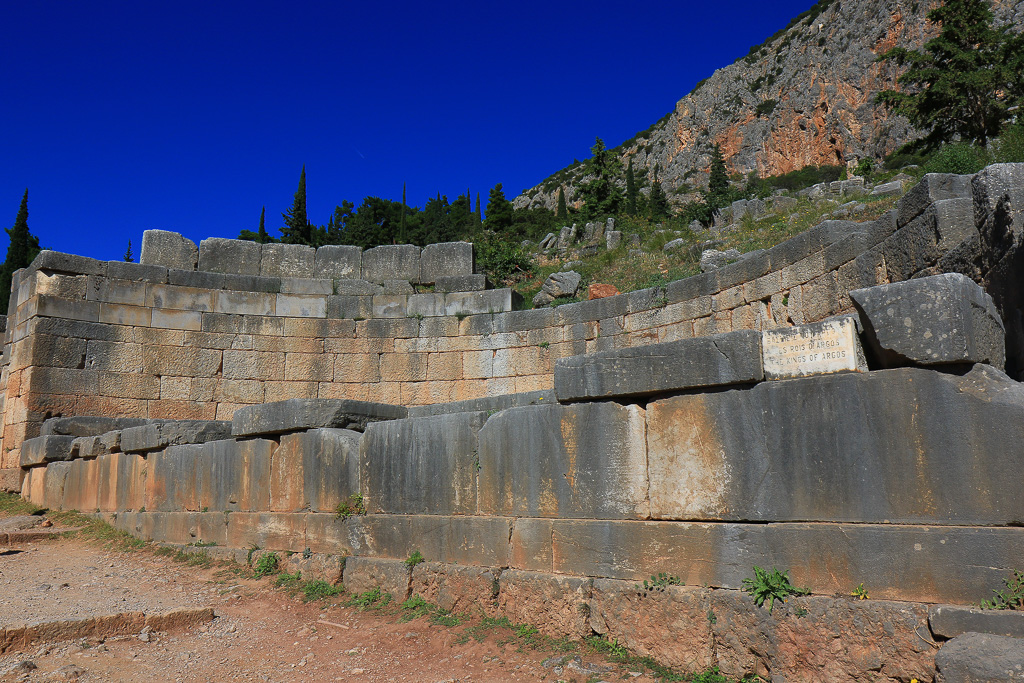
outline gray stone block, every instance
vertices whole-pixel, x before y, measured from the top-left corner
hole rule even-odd
[[[125,452],[146,452],[160,450],[172,445],[199,444],[211,441],[226,439],[231,437],[231,423],[226,421],[188,420],[153,422],[155,423],[142,426],[123,429],[121,436],[121,449]]]
[[[282,401],[240,408],[233,415],[231,433],[236,437],[277,434],[321,428],[350,429],[362,432],[370,422],[407,418],[408,410],[402,406],[343,399],[290,399]]]
[[[94,275],[102,276],[106,274],[106,262],[86,257],[54,251],[47,249],[40,252],[26,270],[27,274],[36,270],[44,270],[62,273]]]
[[[445,562],[473,566],[503,567],[508,565],[509,541],[512,523],[512,518],[475,515],[396,515],[376,514],[349,518],[346,540],[351,543],[353,554],[404,559],[417,550],[429,561]]]
[[[333,319],[365,319],[373,316],[373,296],[329,296],[327,302],[327,317]]]
[[[645,440],[642,410],[636,406],[624,406],[610,402],[580,404],[571,406],[543,405],[512,408],[491,416],[479,433],[479,510],[484,514],[537,517],[586,518],[646,518],[648,514]]]
[[[168,284],[206,289],[251,292],[278,293],[282,291],[282,283],[281,278],[262,277],[257,275],[247,275],[198,271],[186,271],[170,269],[168,273]]]
[[[402,279],[418,283],[420,275],[420,248],[413,245],[382,245],[362,252],[361,268],[362,272],[361,279],[377,283],[392,279]]]
[[[618,396],[648,395],[691,388],[758,382],[764,378],[762,363],[760,333],[752,329],[652,345],[557,359],[555,369],[555,392],[560,402]]]
[[[1005,328],[992,300],[977,284],[961,274],[944,274],[908,281],[851,291],[850,296],[859,313],[865,329],[867,345],[882,367],[896,367],[904,365],[931,365],[957,363],[985,363],[1002,368],[1005,361]]]
[[[681,520],[794,521],[954,525],[1012,525],[1024,521],[1024,505],[1017,481],[1005,475],[1019,458],[1024,437],[1024,386],[983,364],[963,376],[915,368],[829,375],[760,384],[748,390],[682,395],[647,404],[646,436],[652,518]]]
[[[264,511],[269,508],[270,494],[269,482],[273,454],[277,446],[273,441],[261,439],[249,439],[241,441],[228,439],[214,441],[195,446],[188,446],[180,452],[194,454],[195,460],[198,503],[199,510],[218,511]],[[174,457],[179,448],[171,448],[165,453],[165,457]],[[167,482],[162,478],[160,483],[166,486]]]
[[[66,461],[72,459],[72,443],[76,437],[70,436],[59,436],[51,435],[27,439],[21,443],[20,464],[21,468],[41,465],[49,462]]]
[[[702,296],[714,294],[718,292],[717,277],[714,272],[709,272],[674,281],[665,286],[665,295],[668,303],[677,303],[694,299]]]
[[[72,416],[74,417],[51,418],[47,420],[41,425],[40,435],[65,435],[79,437],[98,436],[110,431],[118,430],[150,424],[153,420],[142,418],[116,418],[92,416]]]
[[[978,608],[953,605],[937,605],[930,608],[929,617],[929,625],[933,634],[939,638],[950,639],[970,632],[981,633],[1016,638],[1024,638],[1024,612],[1013,610],[983,610]]]
[[[420,271],[419,282],[426,284],[435,283],[439,277],[465,276],[474,274],[474,248],[472,243],[466,242],[432,243],[424,247],[420,259]]]
[[[476,514],[476,481],[478,461],[477,435],[487,418],[485,412],[469,412],[396,420],[368,425],[360,450],[360,480],[369,513],[423,514]]]
[[[194,242],[177,233],[160,230],[146,230],[143,235],[140,259],[140,264],[161,266],[171,269],[177,269],[189,271],[196,269],[199,258],[199,249]]]
[[[459,292],[482,291],[486,289],[487,282],[485,274],[469,274],[467,275],[445,276],[438,276],[434,278],[435,287],[434,292]]]
[[[870,193],[871,196],[880,196],[899,195],[903,190],[903,183],[900,179],[886,183],[880,184],[874,187]]]
[[[937,671],[936,683],[989,683],[1018,682],[1024,680],[1024,640],[1015,638],[977,633],[966,633],[947,642],[935,656],[935,663]]]
[[[318,278],[339,279],[358,279],[361,275],[361,267],[362,249],[356,246],[340,245],[325,245],[316,250],[314,266],[314,276]]]
[[[261,258],[261,244],[253,241],[218,238],[208,238],[201,241],[199,249],[199,257],[198,270],[206,272],[260,276]]]
[[[382,293],[386,295],[409,295],[414,294],[416,290],[408,280],[393,279],[383,280],[382,287]]]
[[[354,595],[378,588],[391,595],[392,599],[400,603],[408,599],[411,585],[411,569],[401,560],[393,560],[359,557],[351,557],[346,560],[343,577],[343,582],[346,590]]]
[[[259,275],[266,277],[312,278],[314,271],[314,261],[316,250],[309,246],[297,244],[270,243],[261,245],[261,255]]]
[[[106,261],[106,276],[110,278],[124,280],[157,284],[163,284],[167,282],[168,274],[168,268],[164,266],[120,261]]]
[[[470,315],[507,312],[512,310],[512,290],[508,288],[481,291],[445,293],[445,304],[444,315]]]
[[[360,441],[364,435],[355,431],[343,429],[316,429],[298,433],[288,434],[281,437],[282,448],[288,445],[301,455],[301,467],[304,502],[304,508],[314,512],[336,512],[339,505],[348,503],[351,495],[361,493],[360,476]]]
[[[384,288],[379,284],[357,279],[342,279],[334,281],[334,292],[336,295],[353,296],[371,296],[384,293]]]
[[[76,437],[71,447],[73,458],[94,458],[111,453],[120,451],[120,443],[121,431],[109,431],[99,436],[86,436]]]
[[[950,174],[928,173],[900,199],[897,205],[897,226],[902,227],[922,213],[931,204],[937,201],[960,198],[972,198],[971,180],[974,176]]]
[[[408,408],[410,418],[427,416],[480,411],[491,413],[510,408],[531,405],[543,405],[554,404],[556,400],[553,390],[543,390],[539,391],[511,394],[447,403],[412,406]]]

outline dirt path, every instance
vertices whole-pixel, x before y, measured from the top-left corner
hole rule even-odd
[[[599,655],[573,652],[561,663],[548,660],[558,654],[533,647],[504,627],[481,628],[479,617],[453,626],[433,625],[425,617],[399,624],[399,614],[356,610],[343,604],[349,596],[308,603],[272,586],[272,579],[254,579],[222,567],[192,567],[146,550],[127,552],[107,550],[92,542],[64,539],[24,543],[0,548],[0,627],[36,621],[82,618],[128,611],[163,612],[180,608],[213,607],[217,616],[212,622],[180,632],[154,632],[44,644],[0,656],[0,681],[428,681],[589,681],[629,679],[644,683],[655,679],[611,664]]]

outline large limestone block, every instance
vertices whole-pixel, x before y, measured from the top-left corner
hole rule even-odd
[[[499,578],[499,591],[498,600],[501,613],[514,622],[531,624],[543,634],[552,637],[566,637],[581,638],[591,633],[587,615],[588,602],[591,595],[591,579],[577,577],[559,576],[548,573],[539,573],[509,569],[502,572]]]
[[[828,375],[760,384],[751,389],[684,395],[650,403],[646,411],[651,513],[654,518],[686,520],[817,521],[978,525],[1015,524],[1024,519],[1024,505],[1015,479],[1005,476],[1024,453],[1024,386],[991,368],[980,365],[964,376],[911,368],[875,372]]]
[[[753,329],[729,333],[558,359],[555,368],[555,392],[561,402],[602,397],[647,395],[690,388],[757,382],[763,379],[761,334]]]
[[[420,248],[413,245],[383,245],[363,251],[361,264],[362,274],[361,279],[371,282],[382,283],[386,280],[400,279],[415,282],[419,282],[421,253]]]
[[[935,663],[938,674],[936,681],[940,683],[991,683],[1018,682],[1024,680],[1024,640],[1016,638],[976,633],[966,633],[947,642],[935,656]]]
[[[270,482],[270,509],[276,511],[309,510],[313,512],[338,512],[339,506],[351,504],[350,496],[360,492],[359,467],[359,443],[362,436],[359,432],[341,429],[317,429],[281,436],[279,448],[274,452]]]
[[[207,272],[259,276],[261,265],[261,245],[254,241],[217,238],[207,238],[200,242],[198,270]]]
[[[427,601],[449,611],[459,613],[467,613],[471,608],[475,611],[483,611],[489,614],[496,613],[494,602],[497,598],[498,570],[480,567],[472,567],[434,562],[424,562],[414,566],[412,574],[412,594],[421,596]]]
[[[360,453],[360,479],[369,513],[425,514],[475,514],[477,510],[477,468],[479,463],[477,436],[488,415],[483,412],[470,412],[396,420],[368,425]]]
[[[189,271],[196,269],[199,257],[199,250],[194,242],[177,233],[160,230],[146,230],[143,235],[140,259],[140,263],[146,265],[155,265]]]
[[[249,439],[242,441],[227,439],[205,443],[197,447],[196,476],[198,484],[199,508],[213,511],[262,511],[268,509],[270,489],[271,459],[277,445],[272,441],[261,439]]]
[[[347,558],[344,570],[343,581],[346,590],[354,595],[378,588],[391,595],[392,599],[400,603],[409,598],[411,583],[411,570],[403,561],[358,557]]]
[[[883,367],[896,367],[906,365],[932,365],[956,363],[986,363],[1002,369],[1005,361],[1005,328],[991,297],[975,283],[963,275],[951,273],[852,291],[850,296],[861,317],[869,346]]]
[[[950,639],[968,632],[984,633],[1017,638],[1024,638],[1024,613],[1017,610],[985,610],[978,608],[953,605],[939,605],[930,607],[929,626],[935,635],[942,638]]]
[[[72,443],[75,437],[69,436],[42,436],[22,441],[20,467],[31,467],[50,462],[72,460]]]
[[[173,420],[124,429],[121,435],[121,449],[125,452],[144,452],[161,450],[171,445],[198,444],[231,438],[231,423],[226,421],[200,420]]]
[[[313,278],[316,249],[306,245],[294,244],[269,243],[261,246],[261,255],[259,275],[266,277]]]
[[[446,276],[437,276],[434,281],[435,285],[435,292],[459,292],[482,291],[486,289],[487,285],[487,280],[485,274],[467,274],[469,275]]]
[[[433,243],[424,247],[420,259],[420,282],[426,284],[433,284],[441,277],[465,276],[472,275],[474,271],[474,251],[473,244],[466,242]]]
[[[152,420],[144,418],[118,418],[94,416],[71,416],[73,417],[52,418],[45,421],[41,428],[40,435],[65,435],[79,437],[99,436],[111,431],[150,424]]]
[[[510,534],[512,525],[512,518],[475,515],[399,515],[376,514],[352,517],[347,520],[346,542],[351,544],[352,552],[361,555],[405,559],[418,550],[427,560],[473,566],[498,567],[507,566]],[[309,519],[327,516],[310,514]]]
[[[357,279],[361,277],[361,263],[362,249],[356,246],[338,245],[326,245],[316,249],[314,268],[314,276],[318,278],[333,279]]]
[[[241,408],[234,413],[232,423],[232,434],[236,437],[279,434],[321,428],[349,429],[362,432],[370,422],[406,418],[408,413],[405,407],[386,404],[344,399],[290,399],[286,400]]]
[[[648,516],[646,457],[646,439],[643,410],[637,406],[623,406],[613,403],[588,403],[569,406],[541,405],[508,409],[491,417],[480,432],[479,510],[484,514],[544,517],[643,518]]]
[[[899,227],[906,225],[925,210],[932,203],[941,200],[964,198],[972,199],[972,190],[971,183],[973,176],[937,173],[928,173],[897,202],[897,223]]]

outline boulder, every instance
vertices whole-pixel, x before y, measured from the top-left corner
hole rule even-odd
[[[957,363],[985,363],[1002,369],[1005,363],[1005,328],[991,297],[978,285],[963,274],[950,273],[851,291],[850,296],[861,317],[868,346],[881,366],[887,368],[911,365],[935,365]]]
[[[681,238],[676,238],[664,244],[662,248],[664,252],[672,252],[677,250],[686,246],[686,241]]]
[[[716,249],[707,249],[702,252],[700,259],[701,272],[706,272],[720,268],[732,262],[739,260],[742,256],[738,250],[734,249],[729,249],[725,251],[720,251]]]
[[[610,230],[605,232],[606,248],[610,251],[615,249],[622,243],[622,231]]]
[[[974,633],[966,633],[949,640],[936,655],[935,660],[938,675],[936,679],[938,683],[992,683],[1024,681],[1024,640],[1002,636]]]
[[[570,270],[553,273],[547,278],[542,286],[542,291],[553,298],[567,298],[575,296],[581,281],[581,275],[574,271]]]
[[[588,300],[598,299],[613,296],[620,294],[619,290],[614,285],[598,283],[593,283],[588,288]]]

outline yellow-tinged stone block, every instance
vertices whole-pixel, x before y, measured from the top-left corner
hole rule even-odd
[[[224,379],[218,381],[218,389],[214,394],[218,403],[225,402],[239,404],[256,404],[264,402],[265,391],[264,383],[257,380],[240,380]]]
[[[388,338],[372,338],[358,337],[356,338],[328,338],[324,340],[324,348],[326,352],[342,354],[393,353],[395,349],[395,340]]]
[[[296,398],[317,398],[319,388],[317,382],[309,381],[304,382],[302,381],[291,382],[283,381],[269,381],[264,384],[265,398],[265,402],[273,402]]]
[[[106,396],[139,399],[160,399],[160,378],[155,376],[136,373],[117,373],[100,371],[98,375],[99,394]]]
[[[447,352],[443,353],[432,353],[428,354],[427,370],[427,379],[435,381],[448,381],[461,379],[463,376],[463,371],[462,354],[458,352]]]
[[[211,290],[166,284],[151,284],[147,286],[146,297],[146,305],[153,308],[207,312],[214,311],[215,292]]]
[[[462,352],[463,370],[463,377],[467,379],[479,379],[488,378],[493,375],[493,366],[494,352],[490,350],[481,350],[477,351],[468,351]]]
[[[325,353],[324,339],[316,337],[290,337],[257,335],[252,337],[252,349],[259,351],[280,351],[298,353]]]
[[[185,331],[177,329],[136,327],[138,328],[129,328],[131,332],[130,338],[123,341],[146,345],[169,346],[180,346],[184,345]]]
[[[98,322],[112,324],[147,327],[151,325],[152,309],[144,307],[103,303],[99,303]]]
[[[160,377],[160,398],[166,400],[189,400],[191,393],[191,385],[192,379],[187,377],[165,376]]]
[[[155,419],[171,419],[210,420],[216,419],[216,404],[211,402],[201,402],[170,400],[166,401],[162,400],[148,402],[148,417]]]
[[[215,376],[221,371],[221,350],[202,349],[191,347],[168,347],[152,346],[147,348],[143,358],[143,369],[146,374],[199,377],[210,377]]]
[[[333,381],[334,369],[334,356],[330,354],[298,353],[286,353],[285,362],[285,381]]]
[[[283,380],[285,367],[285,354],[278,352],[262,352],[238,350],[224,350],[223,355],[223,377],[233,379]]]
[[[421,381],[426,380],[427,364],[427,353],[412,353],[404,354],[394,353],[392,354],[383,354],[380,361],[382,378],[386,381],[400,382]]]
[[[180,311],[169,309],[153,309],[151,326],[160,328],[197,331],[201,329],[201,325],[202,317],[200,312],[194,311]]]
[[[335,356],[334,380],[340,382],[355,382],[360,383],[381,381],[380,356],[375,353],[346,353]]]

